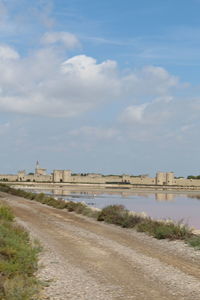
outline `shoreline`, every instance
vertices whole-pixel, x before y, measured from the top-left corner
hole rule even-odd
[[[164,190],[164,191],[141,189],[128,189],[130,190],[107,188],[99,188],[92,186],[68,185],[64,184],[60,185],[51,184],[50,186],[42,183],[38,183],[30,184],[24,183],[17,185],[10,185],[13,187],[32,192],[34,192],[34,190],[38,190],[38,192],[44,192],[48,193],[48,191],[53,193],[52,197],[57,197],[54,199],[64,199],[61,197],[65,196],[65,197],[76,192],[76,194],[81,193],[80,194],[86,194],[90,197],[94,195],[97,196],[101,194],[116,195],[116,194],[127,197],[134,195],[132,194],[136,194],[139,196],[145,195],[145,193],[151,194],[155,194],[155,196],[159,194],[163,195],[169,195],[173,196],[187,194],[187,196],[192,198],[199,195],[198,191],[177,191],[173,190],[173,191]],[[200,227],[194,224],[190,224],[194,232],[199,235],[200,233]],[[169,215],[162,218],[170,219]],[[155,219],[160,219],[159,214]],[[152,215],[148,212],[146,212],[147,215]],[[129,208],[129,212],[133,210]],[[153,215],[150,217],[155,218]],[[160,197],[166,197],[162,196]]]
[[[140,215],[145,214],[145,217],[149,217],[148,216],[154,220],[162,221],[167,220],[171,220],[171,218],[169,217],[160,219],[160,217],[156,218],[152,216],[151,216],[146,212],[138,212],[131,210],[133,209],[128,209],[130,213],[135,213],[133,214]],[[43,187],[40,183],[40,188],[37,187],[37,184],[35,184],[34,188],[32,185],[28,187],[24,188],[26,187],[23,185],[23,189],[20,190],[24,191],[23,190],[28,192],[29,189],[31,191],[29,192],[35,193],[34,190],[35,189],[42,192],[43,189],[44,191],[44,185]],[[69,202],[72,200],[68,200],[64,198],[62,198],[63,194],[62,195],[58,193],[57,195],[48,195],[47,193],[47,197],[52,197],[56,200],[65,201],[65,202]],[[199,235],[200,235],[200,228],[194,225],[190,225],[190,229],[191,228],[193,233]],[[84,201],[82,202],[76,202],[79,203],[84,203],[84,205],[88,207],[91,210],[100,210],[96,207],[94,208],[89,205]],[[77,189],[77,185],[75,189],[70,190],[73,191],[73,190],[77,192],[78,191],[82,192],[84,190],[83,189],[79,187],[81,189]],[[178,192],[177,194],[174,190],[172,194],[170,191],[170,194],[179,195],[183,194],[183,192]],[[59,186],[59,190],[57,187],[57,193],[60,189],[60,191],[63,191],[63,186]],[[90,191],[89,191],[91,194],[95,192],[95,189],[90,189]],[[109,192],[108,191],[107,189],[102,190],[101,188],[101,193],[105,192]],[[191,193],[190,191],[190,195],[195,195],[196,192],[192,191]],[[109,191],[111,193],[117,192],[116,191],[117,190],[113,191],[111,188]],[[138,195],[140,192],[141,194],[145,192],[141,190],[138,192],[137,190]],[[15,185],[14,187],[15,189],[19,187],[21,187],[21,185],[19,186]],[[163,194],[167,194],[168,192],[169,191],[164,191]],[[51,191],[52,189],[52,185],[50,189]],[[87,193],[89,189],[87,187]],[[172,221],[175,223],[176,223],[176,221]],[[119,193],[120,192],[119,190],[117,191]],[[70,191],[66,190],[69,192],[71,192]],[[121,191],[124,192],[124,190]],[[153,193],[152,190],[151,193]],[[74,184],[73,187],[74,188]]]
[[[108,184],[90,184],[84,183],[80,184],[66,183],[56,183],[34,182],[2,182],[2,183],[10,185],[14,187],[20,188],[21,186],[32,189],[36,188],[37,189],[65,189],[69,188],[73,190],[91,190],[102,191],[125,192],[144,192],[155,193],[160,192],[166,194],[166,193],[177,194],[181,194],[186,192],[190,194],[199,193],[200,193],[200,188],[193,187],[189,187],[165,186],[154,186],[134,185],[130,185]]]

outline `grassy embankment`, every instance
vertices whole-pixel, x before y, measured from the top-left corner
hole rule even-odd
[[[37,269],[37,258],[39,250],[39,246],[33,246],[30,242],[29,236],[27,232],[21,227],[14,222],[14,217],[11,208],[0,202],[0,299],[5,300],[23,300],[38,299],[39,284],[34,274]]]
[[[171,221],[159,221],[130,212],[121,205],[112,205],[106,207],[100,211],[96,211],[89,207],[83,203],[70,201],[58,200],[50,196],[48,196],[42,193],[38,194],[17,189],[12,188],[7,185],[0,184],[0,191],[6,192],[15,195],[23,197],[28,199],[37,201],[41,203],[46,204],[55,208],[62,209],[66,209],[71,212],[73,211],[77,213],[92,217],[99,221],[103,221],[111,224],[115,224],[122,227],[127,228],[134,228],[140,232],[144,232],[158,239],[183,240],[196,249],[200,249],[200,237],[193,234],[190,228],[186,225],[179,223],[175,223]]]

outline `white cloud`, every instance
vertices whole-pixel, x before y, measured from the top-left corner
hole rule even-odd
[[[147,96],[166,96],[167,93],[172,89],[178,86],[179,82],[178,78],[168,73],[164,68],[152,66],[146,66],[141,69],[142,70],[137,70],[134,72],[132,72],[128,75],[123,78],[123,84],[125,91],[128,90],[128,91],[133,93],[134,96],[142,96],[140,95]]]
[[[43,43],[48,45],[49,44],[54,44],[59,43],[63,44],[66,49],[72,49],[77,47],[80,46],[80,43],[76,36],[68,32],[46,32],[42,38],[42,41]]]
[[[173,117],[174,112],[173,111],[173,104],[176,103],[176,99],[175,99],[171,97],[159,97],[161,98],[156,98],[151,101],[150,102],[137,105],[131,105],[125,108],[122,112],[119,118],[120,122],[131,125],[135,124],[139,124],[141,126],[159,126],[167,121],[172,117]],[[174,99],[174,103],[172,102]]]
[[[1,91],[0,98],[0,111],[11,111],[19,113],[42,115],[57,117],[68,117],[78,115],[106,101],[113,100],[116,96],[120,81],[110,74],[115,73],[116,64],[110,61],[99,64],[92,58],[83,55],[74,57],[62,63],[57,54],[52,50],[45,49],[38,52],[34,55],[25,59],[21,59],[11,62],[11,61],[0,64],[0,87]]]
[[[178,79],[170,74],[162,68],[150,66],[143,68],[142,70],[130,71],[128,75],[120,71],[116,62],[111,60],[107,60],[99,63],[92,57],[81,55],[75,56],[65,60],[60,55],[56,48],[48,47],[39,50],[24,58],[20,56],[15,50],[8,46],[2,45],[0,49],[0,111],[10,111],[18,113],[48,116],[51,117],[74,117],[102,105],[107,105],[113,101],[117,101],[127,107],[124,112],[124,119],[140,122],[146,112],[152,105],[143,104],[145,98],[145,103],[152,103],[152,99],[159,104],[161,102],[172,102],[171,89],[178,86]]]
[[[10,47],[6,45],[0,45],[0,60],[10,60],[14,59],[14,60],[19,58],[19,54],[13,49]]]
[[[128,123],[137,122],[142,122],[145,110],[148,105],[148,104],[144,103],[146,104],[136,105],[128,106],[123,112],[121,116],[121,121]]]

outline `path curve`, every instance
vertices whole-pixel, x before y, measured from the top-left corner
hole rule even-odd
[[[44,289],[42,299],[61,300],[126,300],[130,299],[145,300],[200,300],[200,252],[196,251],[180,242],[159,241],[130,229],[123,229],[116,226],[102,223],[64,210],[60,210],[32,201],[0,192],[1,198],[11,205],[19,223],[29,230],[33,236],[40,240],[44,248],[41,258],[42,267],[39,272],[39,277],[43,280],[49,280],[49,286]]]

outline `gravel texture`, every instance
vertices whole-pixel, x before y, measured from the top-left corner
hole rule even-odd
[[[44,249],[40,257],[40,268],[37,276],[45,283],[41,295],[41,299],[76,300],[94,300],[99,299],[110,300],[114,299],[119,300],[133,299],[144,300],[200,300],[200,251],[196,251],[179,241],[171,242],[165,240],[160,241],[129,229],[123,229],[113,225],[104,224],[82,216],[59,210],[25,199],[1,193],[5,200],[12,206],[18,221],[31,232],[32,236],[40,241]]]

